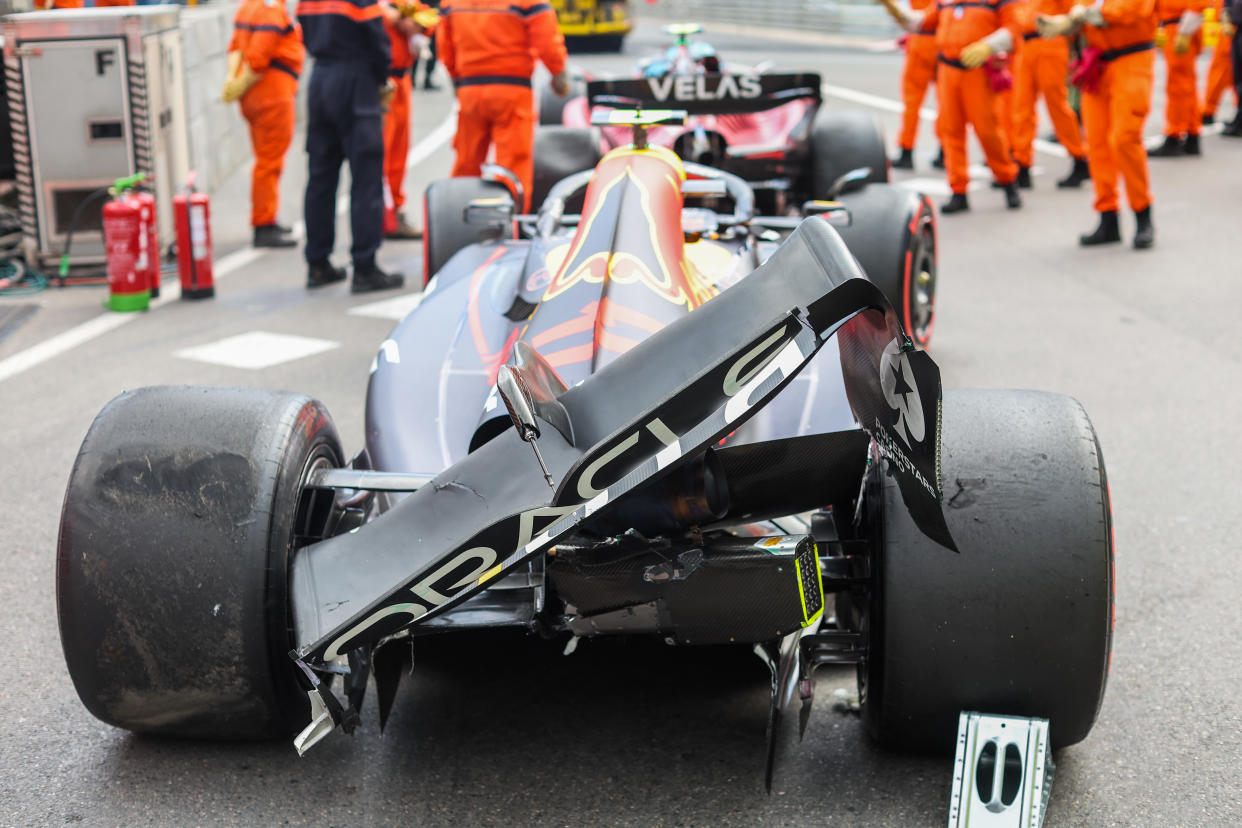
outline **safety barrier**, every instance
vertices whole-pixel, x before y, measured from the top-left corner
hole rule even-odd
[[[634,4],[639,14],[648,17],[704,22],[717,22],[759,27],[794,29],[806,32],[882,37],[896,35],[896,28],[882,7],[868,0],[743,0],[659,0],[655,4],[639,3]]]

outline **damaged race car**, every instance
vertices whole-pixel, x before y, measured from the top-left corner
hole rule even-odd
[[[1084,739],[1096,719],[1108,673],[1113,597],[1111,518],[1103,459],[1089,418],[1074,399],[1046,392],[942,391],[938,367],[912,341],[886,297],[863,274],[836,230],[841,212],[808,218],[760,265],[752,242],[763,221],[748,214],[744,181],[642,144],[646,129],[679,113],[627,113],[636,145],[611,151],[596,169],[561,182],[536,217],[514,217],[512,200],[500,183],[462,179],[434,184],[428,201],[452,207],[431,213],[427,240],[475,235],[440,266],[421,303],[378,348],[367,393],[365,447],[349,461],[325,407],[300,394],[241,388],[154,387],[121,394],[98,413],[83,442],[68,483],[59,536],[56,595],[64,654],[78,694],[95,717],[134,732],[209,739],[294,738],[303,752],[338,728],[353,730],[372,676],[382,727],[419,642],[482,628],[514,627],[567,642],[611,636],[655,636],[673,646],[728,645],[753,648],[772,669],[770,733],[806,717],[818,665],[856,663],[863,719],[874,738],[899,748],[951,751],[960,710],[1047,717],[1057,747]],[[724,216],[683,204],[720,188],[732,194],[738,209]],[[577,190],[585,190],[581,214],[562,212]],[[530,224],[521,240],[507,232],[514,221]]]
[[[682,160],[720,169],[747,181],[760,212],[795,219],[809,215],[820,201],[844,201],[854,220],[839,231],[869,278],[884,290],[900,314],[900,320],[920,348],[929,345],[933,325],[937,282],[937,227],[932,202],[924,195],[889,183],[889,170],[882,130],[873,115],[860,109],[824,109],[821,76],[813,72],[777,72],[768,67],[722,63],[709,43],[689,39],[701,29],[695,24],[677,24],[664,29],[677,38],[666,54],[640,63],[631,79],[579,78],[569,99],[559,98],[545,88],[540,95],[540,127],[535,131],[533,203],[540,204],[555,183],[572,173],[593,168],[605,152],[630,143],[626,124],[597,126],[602,115],[615,110],[672,108],[688,112],[688,121],[652,127],[648,142],[673,150]]]

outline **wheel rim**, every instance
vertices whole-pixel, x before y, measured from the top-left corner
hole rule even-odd
[[[930,339],[934,321],[937,280],[935,246],[929,220],[925,218],[918,231],[911,262],[911,276],[909,286],[910,327],[913,338],[921,345],[926,345]]]

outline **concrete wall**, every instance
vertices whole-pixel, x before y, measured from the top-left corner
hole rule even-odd
[[[226,105],[219,100],[227,69],[227,49],[232,33],[232,21],[238,4],[234,2],[213,2],[182,9],[181,22],[188,123],[192,166],[198,173],[198,188],[211,192],[240,167],[250,164],[253,158],[248,128],[237,104]],[[303,121],[304,105],[300,99],[298,110],[299,123]],[[299,99],[304,98],[305,82],[299,86]],[[302,76],[304,82],[308,75],[309,64]]]
[[[869,0],[660,0],[652,5],[642,4],[639,10],[642,16],[698,22],[719,22],[750,26],[792,29],[813,32],[882,37],[896,35],[897,29],[881,6]]]
[[[181,24],[188,124],[191,153],[191,167],[197,171],[199,188],[210,192],[239,167],[251,159],[248,129],[237,105],[224,105],[219,96],[227,71],[227,49],[232,33],[232,20],[236,7],[233,3],[211,4],[182,9]]]

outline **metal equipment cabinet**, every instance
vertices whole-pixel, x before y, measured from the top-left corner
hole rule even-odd
[[[66,9],[11,15],[3,20],[5,79],[8,93],[22,224],[31,264],[54,262],[60,258],[76,210],[94,193],[117,178],[141,172],[153,177],[161,248],[167,249],[173,238],[172,196],[189,171],[189,153],[178,6],[140,6],[132,7]],[[72,264],[95,264],[104,260],[100,198],[83,211],[73,232],[71,259]]]

